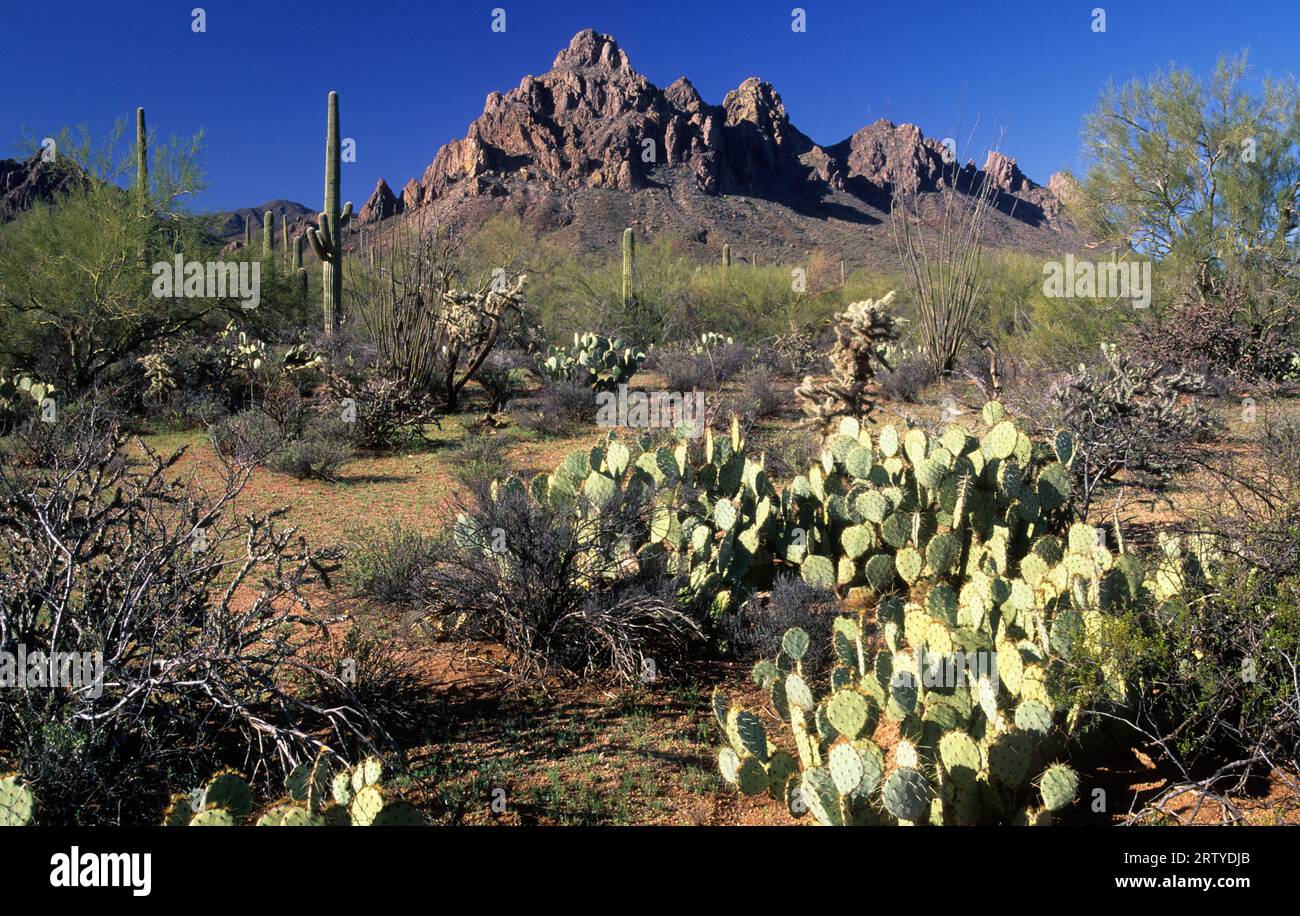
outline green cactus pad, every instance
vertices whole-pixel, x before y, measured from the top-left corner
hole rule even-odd
[[[747,754],[756,758],[760,761],[765,760],[767,755],[767,741],[764,727],[759,717],[748,711],[740,711],[735,718],[735,730],[741,744]]]
[[[188,826],[205,826],[230,827],[235,825],[235,820],[230,813],[224,809],[214,807],[196,813],[190,821]]]
[[[1004,420],[993,426],[986,435],[983,441],[983,450],[988,457],[998,459],[1007,459],[1016,451],[1018,432],[1014,424],[1008,420]]]
[[[33,818],[35,803],[34,796],[28,787],[20,783],[15,773],[0,777],[0,826],[28,826]]]
[[[1037,494],[1040,505],[1044,512],[1054,511],[1067,503],[1072,493],[1072,484],[1069,470],[1060,463],[1046,465],[1039,473],[1037,480]]]
[[[920,577],[924,563],[920,554],[914,547],[909,546],[899,549],[893,560],[893,565],[902,579],[909,584],[915,583]]]
[[[781,801],[785,796],[786,784],[794,774],[799,772],[799,765],[792,755],[782,750],[777,750],[769,753],[768,759],[765,767],[769,794],[776,800]]]
[[[1065,431],[1059,431],[1054,438],[1053,445],[1054,451],[1058,461],[1068,468],[1072,463],[1074,456],[1074,441],[1071,435]]]
[[[353,825],[358,826],[370,826],[385,806],[386,802],[382,792],[378,786],[371,784],[362,787],[356,794],[349,807]]]
[[[809,555],[803,561],[800,568],[802,579],[810,585],[823,588],[832,589],[837,585],[836,569],[834,562],[825,556]]]
[[[926,560],[937,575],[946,575],[954,569],[960,557],[961,551],[961,546],[957,539],[950,534],[944,533],[932,538],[926,547]]]
[[[787,701],[791,706],[796,706],[805,710],[812,710],[816,705],[811,691],[802,677],[796,673],[792,673],[786,678],[785,689]]]
[[[883,522],[891,510],[891,505],[887,496],[878,490],[870,490],[863,493],[856,499],[855,504],[857,510],[865,520],[879,525]]]
[[[332,796],[337,804],[346,806],[351,802],[353,795],[351,784],[351,774],[346,771],[342,771],[334,776],[332,782]]]
[[[1046,735],[1050,732],[1052,725],[1052,716],[1050,711],[1044,703],[1036,699],[1027,699],[1018,704],[1015,714],[1015,725],[1024,732]]]
[[[383,779],[384,769],[382,761],[378,757],[370,756],[363,759],[353,770],[351,784],[354,793],[358,793],[363,787],[377,784]]]
[[[892,458],[898,454],[899,446],[899,437],[896,428],[892,425],[885,425],[878,435],[878,443],[882,455],[887,458]]]
[[[950,587],[942,584],[931,586],[926,598],[927,611],[935,618],[943,621],[951,626],[956,626],[958,601],[956,595]]]
[[[840,795],[846,796],[857,791],[865,775],[865,766],[860,754],[853,744],[843,740],[832,747],[828,757],[828,768],[833,782]]]
[[[869,700],[863,695],[852,689],[841,689],[832,696],[827,705],[827,717],[837,733],[851,739],[859,737],[867,726],[871,712]]]
[[[849,451],[844,460],[845,470],[853,477],[859,480],[864,480],[868,478],[874,464],[874,459],[870,449],[859,445]]]
[[[396,827],[420,827],[428,825],[425,819],[418,810],[405,801],[398,800],[390,802],[372,819],[371,826],[379,827],[383,826]]]
[[[1061,810],[1073,802],[1078,790],[1079,782],[1077,773],[1067,765],[1058,763],[1047,768],[1040,779],[1039,786],[1046,809],[1055,812]]]
[[[887,554],[877,554],[868,558],[864,565],[864,575],[871,588],[878,592],[887,591],[894,583],[895,559]]]
[[[253,798],[251,789],[241,775],[232,771],[224,771],[211,778],[204,787],[202,808],[222,808],[237,819],[248,816],[253,810]]]
[[[941,738],[939,744],[940,757],[948,773],[956,780],[973,780],[981,768],[981,757],[979,748],[973,739],[964,731],[956,730],[945,733]]]
[[[1007,787],[1014,788],[1022,784],[1028,774],[1032,753],[1032,738],[1024,732],[1013,731],[1001,734],[989,745],[987,750],[989,775]]]
[[[735,525],[737,521],[737,512],[730,500],[726,498],[721,498],[714,504],[714,521],[718,528],[724,531],[730,531]]]
[[[724,747],[719,750],[718,761],[720,773],[726,782],[734,786],[738,785],[738,776],[740,765],[740,756],[730,747]]]
[[[839,796],[832,778],[828,770],[822,767],[815,767],[804,771],[800,785],[800,794],[804,804],[817,822],[824,826],[843,826],[843,816]]]
[[[795,627],[786,630],[782,638],[782,649],[789,658],[795,661],[801,660],[807,652],[810,646],[810,636],[803,628]]]
[[[986,403],[981,411],[981,418],[986,425],[992,427],[1000,421],[1004,415],[1004,407],[999,401],[993,400]]]
[[[882,791],[882,796],[886,809],[899,821],[918,822],[924,817],[929,805],[931,793],[929,782],[921,772],[912,768],[900,768],[892,773],[885,782]]]

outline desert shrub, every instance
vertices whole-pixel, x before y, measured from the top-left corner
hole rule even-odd
[[[525,367],[530,363],[524,353],[497,349],[486,358],[476,374],[475,378],[488,397],[489,409],[494,412],[504,411],[512,400],[524,389],[527,383],[528,373]]]
[[[782,575],[775,580],[769,594],[752,598],[736,613],[726,619],[722,631],[734,657],[748,661],[775,657],[781,652],[781,641],[786,631],[793,627],[800,627],[812,636],[813,644],[805,658],[809,669],[823,671],[830,658],[831,626],[839,611],[838,601],[831,590],[811,586],[796,576]]]
[[[760,432],[754,434],[755,449],[765,455],[767,472],[775,479],[788,480],[806,471],[811,464],[816,461],[820,450],[818,437],[799,427],[789,427]]]
[[[776,416],[790,402],[790,394],[777,385],[771,373],[762,368],[754,368],[744,373],[740,378],[740,389],[739,396],[747,406],[748,411],[754,416],[764,419]]]
[[[44,816],[54,823],[130,822],[164,805],[157,788],[198,760],[240,762],[264,779],[314,755],[323,744],[387,740],[360,703],[315,707],[284,687],[313,645],[328,638],[307,595],[337,568],[333,553],[311,549],[293,529],[281,529],[278,512],[230,518],[228,510],[247,481],[247,472],[227,467],[223,485],[209,496],[175,478],[181,452],[164,458],[147,449],[127,463],[122,430],[88,407],[56,423],[50,462],[37,473],[24,473],[0,461],[0,648],[5,651],[98,653],[102,678],[65,689],[8,691],[0,710],[0,744],[40,799]]]
[[[933,380],[933,373],[926,359],[915,356],[907,356],[877,377],[880,392],[892,401],[913,404],[918,402],[923,391]]]
[[[287,438],[285,431],[267,413],[254,408],[220,418],[209,427],[209,436],[213,449],[219,457],[237,467],[250,468],[262,465],[275,453],[284,446]]]
[[[402,376],[386,374],[385,370],[335,365],[326,372],[330,411],[349,426],[348,436],[358,449],[387,449],[400,447],[414,440],[423,438],[425,425],[437,423],[438,405],[432,396],[416,388]]]
[[[429,685],[422,675],[419,654],[405,643],[399,634],[355,619],[343,638],[316,644],[306,654],[309,664],[296,686],[305,700],[327,709],[356,701],[396,740],[419,737],[436,705]],[[325,677],[317,677],[316,670],[330,673]],[[339,688],[339,679],[347,686],[345,690]]]
[[[391,605],[414,606],[419,604],[423,581],[435,557],[434,538],[396,522],[384,526],[351,532],[347,540],[347,563],[345,567],[349,583],[360,594]]]
[[[457,480],[467,487],[474,488],[485,485],[495,479],[505,477],[509,471],[510,465],[505,440],[499,436],[482,433],[469,433],[460,443],[453,459],[455,463],[454,474]]]
[[[1175,472],[1187,466],[1189,445],[1209,439],[1216,427],[1206,408],[1195,400],[1184,397],[1205,391],[1205,379],[1180,369],[1172,371],[1154,363],[1130,357],[1113,346],[1103,347],[1104,362],[1098,367],[1079,366],[1079,370],[1056,384],[1052,397],[1058,424],[1070,430],[1075,439],[1076,457],[1072,468],[1080,490],[1082,510],[1086,513],[1099,486],[1122,472],[1131,472],[1150,488],[1163,489]]]
[[[297,436],[287,439],[268,457],[267,464],[273,470],[301,479],[337,480],[338,469],[355,458],[355,449],[348,437],[349,425],[331,417],[316,416],[311,418]]]
[[[664,376],[667,390],[687,392],[698,390],[711,390],[714,386],[714,374],[707,358],[690,347],[680,343],[673,343],[653,349],[647,362],[649,367]]]
[[[596,508],[587,496],[577,496],[579,502],[537,499],[515,481],[494,494],[482,489],[461,504],[452,539],[442,544],[425,586],[426,612],[438,630],[449,638],[491,639],[503,643],[509,653],[507,668],[516,679],[533,682],[551,673],[602,674],[630,683],[640,677],[647,658],[661,666],[700,634],[699,624],[677,606],[672,580],[664,578],[653,565],[630,562],[625,545],[646,538],[652,516],[652,495],[637,489],[616,490]]]
[[[1295,309],[1284,302],[1254,301],[1255,294],[1242,283],[1225,283],[1228,289],[1216,298],[1200,298],[1166,309],[1163,314],[1141,323],[1134,329],[1132,347],[1155,363],[1170,367],[1182,367],[1206,376],[1226,378],[1245,384],[1286,379],[1291,370],[1297,349]]]
[[[514,413],[517,422],[523,427],[545,435],[565,435],[591,425],[595,420],[597,406],[591,389],[585,382],[563,379],[545,382],[535,399],[526,404],[517,404]]]

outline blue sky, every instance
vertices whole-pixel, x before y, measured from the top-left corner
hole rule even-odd
[[[421,172],[443,142],[462,135],[491,90],[510,90],[525,75],[543,72],[574,33],[587,26],[615,35],[637,70],[661,87],[686,74],[711,104],[750,75],[768,79],[781,94],[795,124],[817,142],[831,144],[878,117],[917,123],[929,137],[957,136],[963,153],[980,161],[996,131],[1005,131],[1001,147],[1040,183],[1058,168],[1079,168],[1080,122],[1107,80],[1124,81],[1175,62],[1207,74],[1220,52],[1249,49],[1258,73],[1300,72],[1300,0],[1043,0],[892,2],[605,0],[489,0],[483,3],[430,0],[183,0],[45,0],[44,4],[0,0],[0,33],[8,36],[0,63],[0,156],[16,155],[23,127],[37,138],[83,122],[99,134],[143,104],[152,128],[165,136],[206,130],[204,210],[246,206],[281,197],[321,205],[326,92],[341,92],[342,133],[357,140],[357,163],[344,165],[344,195],[361,204],[381,175],[395,187]],[[201,4],[206,12],[206,33],[191,32],[191,10]],[[791,9],[806,9],[807,32],[791,31]],[[490,31],[494,7],[506,9],[506,32]],[[1106,9],[1106,32],[1092,32],[1092,9]],[[969,149],[965,143],[976,121],[980,126]]]

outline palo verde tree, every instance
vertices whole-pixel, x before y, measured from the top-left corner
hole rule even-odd
[[[193,260],[210,244],[197,220],[185,213],[180,203],[202,187],[196,162],[202,135],[150,147],[142,113],[137,111],[137,141],[127,152],[120,145],[127,124],[120,121],[106,141],[94,143],[84,128],[76,134],[66,130],[56,139],[57,158],[40,166],[77,175],[50,204],[35,207],[0,230],[0,363],[33,371],[71,393],[91,387],[110,369],[161,339],[193,325],[214,309],[238,308],[234,300],[151,297],[152,264],[183,254]]]
[[[1292,78],[1250,84],[1247,57],[1222,57],[1207,81],[1184,69],[1173,68],[1119,87],[1109,85],[1085,123],[1085,151],[1091,162],[1073,211],[1097,238],[1161,261],[1186,299],[1205,301],[1223,296],[1243,275],[1255,278],[1254,301],[1272,299],[1259,292],[1297,288],[1297,209],[1300,196],[1300,85]]]

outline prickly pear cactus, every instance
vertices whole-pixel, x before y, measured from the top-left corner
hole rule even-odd
[[[564,379],[583,382],[596,391],[614,391],[621,384],[627,384],[639,369],[645,358],[645,353],[627,346],[622,340],[589,333],[575,334],[573,348],[552,347],[540,362],[538,368],[542,375],[553,380]]]
[[[271,806],[256,819],[256,826],[424,826],[426,822],[420,812],[381,784],[385,766],[378,758],[368,757],[352,768],[333,773],[327,750],[322,750],[313,762],[300,764],[285,778],[289,799]],[[233,826],[249,822],[254,810],[252,791],[244,779],[232,771],[223,771],[193,793],[175,795],[164,817],[164,826]],[[3,814],[3,780],[0,780],[0,818]]]
[[[26,826],[31,824],[34,815],[35,801],[32,791],[20,782],[16,774],[0,776],[0,826]]]
[[[822,825],[1047,823],[1076,799],[1079,777],[1060,757],[1063,738],[1082,712],[1054,688],[1064,667],[1109,613],[1137,602],[1165,600],[1179,584],[1167,569],[1150,579],[1134,557],[1113,554],[1094,529],[1078,522],[1071,511],[1071,441],[1062,433],[1050,443],[1034,442],[993,402],[982,413],[986,428],[978,433],[954,426],[937,436],[886,426],[873,435],[850,417],[828,438],[820,461],[783,492],[779,537],[787,561],[800,563],[806,579],[850,593],[859,612],[836,619],[832,634],[834,667],[823,681],[804,668],[810,638],[801,628],[787,631],[779,657],[756,664],[753,676],[787,725],[798,760],[798,772],[769,768],[779,751],[759,715],[714,696],[715,716],[728,741],[718,760],[724,779],[749,795],[765,790]],[[887,719],[898,732],[891,756],[877,741],[877,727]],[[1126,689],[1116,672],[1105,672],[1109,687],[1118,699]],[[1170,569],[1183,569],[1173,549]]]

